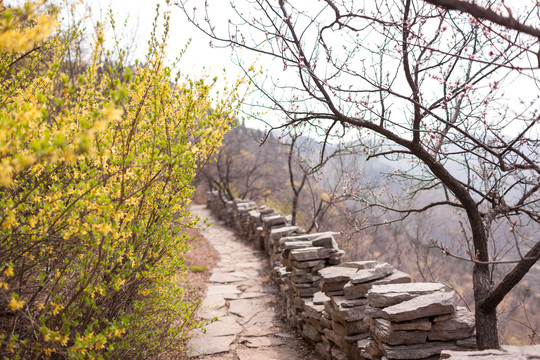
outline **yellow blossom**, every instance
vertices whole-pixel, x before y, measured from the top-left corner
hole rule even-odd
[[[8,277],[10,277],[14,276],[14,272],[13,267],[9,266],[4,270],[4,275]]]
[[[8,305],[13,311],[21,309],[24,305],[25,302],[22,300],[16,299],[13,295]]]
[[[51,304],[53,307],[53,315],[56,315],[65,307],[61,304],[56,304],[55,302],[51,302]]]
[[[106,223],[102,223],[100,224],[96,224],[92,227],[94,231],[102,233],[103,235],[107,235],[108,233],[112,231],[112,227],[108,224]]]
[[[103,115],[104,119],[105,119],[112,122],[120,121],[122,119],[123,111],[119,109],[112,107],[106,107],[103,111]]]

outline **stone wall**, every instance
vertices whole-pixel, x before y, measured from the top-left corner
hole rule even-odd
[[[409,275],[396,269],[392,265],[372,260],[343,262],[345,252],[339,248],[332,232],[308,234],[300,226],[291,226],[288,218],[267,207],[259,206],[252,201],[236,199],[223,204],[216,192],[208,192],[206,205],[222,220],[258,249],[265,251],[268,255],[274,278],[278,283],[285,300],[288,318],[302,336],[314,345],[322,359],[438,359],[442,351],[469,351],[475,348],[474,314],[458,306],[455,292],[440,283],[413,283]]]

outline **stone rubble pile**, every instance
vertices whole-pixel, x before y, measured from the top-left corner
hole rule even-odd
[[[265,251],[269,256],[272,273],[285,299],[287,316],[303,337],[314,345],[318,354],[325,360],[364,359],[436,359],[443,350],[469,350],[475,347],[474,315],[466,309],[456,306],[456,294],[439,283],[412,283],[409,275],[396,269],[389,264],[372,260],[341,263],[346,253],[339,248],[333,232],[306,234],[302,227],[291,225],[287,218],[270,208],[260,207],[248,200],[220,201],[218,192],[210,192],[207,196],[207,206],[224,221],[234,227],[241,236],[252,242],[255,248]]]

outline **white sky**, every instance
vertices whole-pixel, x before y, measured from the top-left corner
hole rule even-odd
[[[225,85],[224,78],[229,83],[233,82],[244,73],[234,62],[235,56],[230,48],[218,48],[209,46],[211,39],[186,20],[185,14],[175,5],[167,7],[164,0],[87,0],[92,6],[95,19],[106,18],[106,9],[112,7],[118,25],[123,24],[126,18],[128,19],[128,28],[133,29],[126,37],[127,42],[131,42],[131,38],[135,36],[136,42],[140,44],[136,57],[140,59],[144,57],[156,11],[156,5],[160,3],[160,12],[166,9],[171,10],[170,33],[170,40],[168,44],[168,51],[169,59],[174,60],[181,52],[191,38],[191,42],[179,65],[182,74],[188,75],[192,78],[200,78],[204,73],[212,78],[216,75],[219,80],[216,89],[221,89]],[[234,17],[229,0],[209,0],[212,20],[224,25],[228,19]],[[282,65],[263,57],[257,60],[257,68],[262,67],[267,72],[270,67],[274,75]],[[237,49],[244,63],[248,66],[256,61],[257,55],[247,50]],[[261,122],[252,120],[245,125],[261,129],[266,128]],[[246,105],[245,113],[240,113],[239,118],[249,119],[246,114],[249,110]],[[204,2],[197,0],[200,4],[199,11],[204,10]],[[159,22],[163,22],[162,17]]]
[[[211,75],[221,75],[224,68],[232,75],[240,73],[230,59],[230,50],[211,48],[209,44],[210,39],[187,22],[183,13],[176,6],[170,5],[171,19],[170,40],[167,52],[172,60],[181,52],[190,38],[193,40],[181,62],[182,71],[193,76],[200,75],[204,67]],[[166,9],[165,2],[161,0],[91,0],[94,12],[102,11],[110,6],[116,15],[117,23],[121,23],[128,17],[128,26],[134,31],[127,38],[133,35],[140,46],[138,57],[143,58],[156,12],[156,5],[160,3],[160,11]],[[223,10],[227,12],[229,1],[223,0]]]
[[[232,62],[230,49],[226,48],[219,49],[210,47],[210,39],[188,22],[183,13],[178,7],[172,5],[168,8],[171,12],[171,20],[170,37],[168,52],[170,59],[174,59],[182,50],[191,37],[192,41],[180,63],[180,69],[182,73],[193,78],[200,77],[203,73],[221,78],[225,75],[230,81],[242,74],[240,69]],[[140,58],[144,57],[153,22],[156,12],[156,4],[161,4],[160,10],[167,9],[164,0],[82,0],[91,6],[94,20],[105,20],[107,9],[111,6],[119,27],[128,19],[127,30],[123,37],[128,45],[133,41],[139,45],[135,57]],[[266,57],[260,57],[256,67],[262,66],[266,73],[274,77],[287,77],[286,81],[291,81],[290,76],[297,76],[290,71],[283,71],[283,66],[276,61],[271,61]],[[208,0],[215,13],[209,14],[212,21],[224,21],[233,17],[229,0]],[[241,51],[241,57],[248,64],[255,59],[255,54],[248,51]],[[204,0],[196,0],[195,3],[200,3],[199,11],[204,10]],[[514,5],[528,1],[522,0],[515,0]],[[76,0],[57,0],[61,2],[73,2]],[[261,127],[261,124],[249,124],[253,126]],[[11,2],[19,2],[19,0],[14,0]],[[226,74],[222,72],[226,68]]]

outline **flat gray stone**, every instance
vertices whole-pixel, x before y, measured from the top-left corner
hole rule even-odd
[[[312,240],[312,242],[313,246],[317,247],[332,248],[338,248],[338,245],[333,236],[332,233],[325,233]]]
[[[262,297],[269,295],[267,293],[257,292],[246,292],[248,291],[244,292],[238,296],[238,299],[250,299]]]
[[[380,349],[385,356],[390,359],[404,360],[415,359],[422,359],[439,354],[444,350],[458,350],[462,349],[453,342],[428,342],[421,344],[405,345],[391,346],[383,343],[379,344]]]
[[[489,360],[525,360],[540,359],[540,345],[526,346],[513,346],[503,345],[500,350],[467,351],[463,351],[443,350],[441,354],[441,359],[464,360],[468,359]]]
[[[255,315],[266,310],[267,306],[268,300],[267,298],[254,298],[250,299],[245,299],[231,300],[229,303],[229,313],[236,315],[248,320]]]
[[[430,322],[428,318],[422,318],[420,319],[402,322],[390,322],[390,325],[391,329],[396,331],[403,330],[426,330],[426,331],[431,329],[432,325],[431,320]]]
[[[270,232],[270,238],[279,243],[279,240],[283,237],[297,234],[301,234],[305,233],[305,231],[302,227],[296,226],[285,226],[276,229],[272,229]]]
[[[237,353],[239,360],[272,360],[295,359],[299,359],[300,355],[297,350],[291,347],[280,346],[276,347],[265,348],[249,349],[237,349]]]
[[[405,273],[398,270],[394,270],[391,274],[382,278],[376,280],[363,283],[355,284],[351,282],[347,283],[344,287],[344,294],[347,299],[356,299],[366,297],[369,290],[375,285],[397,284],[406,283],[410,283],[411,279],[410,275]]]
[[[224,295],[236,294],[240,294],[241,292],[242,291],[238,290],[236,285],[209,285],[207,289],[207,291],[206,295],[208,296],[217,294]]]
[[[336,235],[339,233],[333,232],[323,232],[321,233],[316,233],[306,234],[291,236],[284,237],[280,239],[280,245],[293,241],[307,241],[311,242],[311,240],[315,239],[322,236],[332,235]]]
[[[223,294],[215,294],[213,295],[207,295],[202,302],[201,307],[201,309],[218,309],[224,307],[226,303],[226,301],[222,295]]]
[[[318,317],[320,317],[322,312],[324,309],[325,308],[324,305],[315,305],[314,302],[306,302],[304,305],[304,310],[311,316],[314,314],[318,314]]]
[[[303,337],[306,338],[315,343],[321,341],[321,335],[319,331],[313,326],[307,323],[303,325],[302,334]]]
[[[274,226],[282,225],[286,224],[286,221],[284,217],[278,214],[276,215],[262,216],[263,229],[264,228],[270,228]]]
[[[308,248],[313,246],[311,242],[312,241],[290,241],[288,242],[284,242],[282,245],[285,250],[284,253],[287,254],[287,258],[291,250],[303,248]]]
[[[234,318],[230,317],[225,317],[220,319],[205,326],[206,334],[215,337],[231,335],[236,335],[240,333],[243,329],[243,327],[237,323]]]
[[[269,323],[273,324],[275,317],[276,319],[275,309],[272,307],[265,306],[262,311],[259,312],[250,318],[245,324],[246,325],[258,323]]]
[[[400,284],[375,285],[369,290],[367,296],[369,304],[373,307],[383,308],[394,305],[413,298],[420,295],[430,294],[435,292],[444,290],[444,284],[438,283],[402,283]]]
[[[272,323],[255,323],[250,325],[246,325],[244,328],[243,336],[255,337],[268,336],[278,333],[278,330],[274,327]]]
[[[300,261],[321,260],[329,257],[328,249],[321,247],[308,247],[306,248],[302,248],[291,250],[288,257],[290,260]]]
[[[364,333],[368,333],[369,329],[366,324],[362,321],[332,321],[332,327],[335,333],[342,336],[350,336]]]
[[[294,268],[311,268],[319,266],[324,266],[325,262],[325,260],[311,260],[309,261],[291,261],[291,266]]]
[[[318,271],[319,275],[323,278],[321,281],[321,290],[326,293],[337,291],[342,291],[345,284],[350,281],[351,277],[355,275],[358,270],[357,268],[350,267],[334,266],[330,266],[322,269]]]
[[[329,300],[331,299],[322,292],[320,291],[318,292],[316,292],[313,297],[313,303],[316,305],[323,305],[325,301]]]
[[[278,337],[270,336],[262,336],[258,337],[248,337],[240,339],[240,343],[250,348],[257,348],[264,347],[279,346],[285,343],[283,339]]]
[[[230,283],[242,281],[244,279],[229,275],[232,273],[213,273],[209,279],[210,282],[219,283]]]
[[[225,336],[215,337],[208,335],[203,335],[199,337],[192,337],[189,342],[190,348],[189,353],[189,357],[195,357],[200,356],[217,354],[227,352],[230,350],[230,345],[235,341],[236,337],[235,335],[231,336]]]
[[[306,274],[311,273],[311,269],[309,268],[301,268],[303,269],[297,268],[292,268],[292,271],[289,273],[292,275],[302,275]]]
[[[228,315],[227,311],[225,308],[222,308],[213,310],[211,309],[201,310],[196,314],[202,319],[207,320],[211,320],[216,318],[220,318]]]
[[[357,284],[369,282],[375,280],[386,277],[394,272],[394,267],[387,263],[379,263],[372,268],[363,269],[359,269],[356,274],[353,275],[350,280],[352,284]]]
[[[291,280],[295,283],[311,283],[316,282],[321,280],[321,276],[314,275],[311,273],[306,273],[308,274],[300,275],[293,275],[291,276]]]
[[[377,308],[367,305],[365,311],[365,315],[366,317],[375,318],[381,318],[383,317],[383,313],[381,308]]]
[[[377,342],[369,336],[368,338],[358,341],[357,345],[358,347],[361,351],[361,355],[367,359],[380,359],[383,355],[383,354],[379,347]]]
[[[476,343],[476,336],[474,335],[469,338],[457,340],[456,343],[457,345],[467,349],[471,349],[474,350],[477,348]]]
[[[391,322],[384,319],[375,319],[374,324],[370,328],[371,336],[378,341],[391,345],[421,344],[426,342],[428,331],[424,330],[396,330],[392,329]]]
[[[339,317],[345,321],[351,322],[354,321],[360,321],[364,319],[366,306],[365,305],[363,306],[359,306],[347,308],[343,307],[341,307],[337,310],[337,314],[339,314]]]
[[[383,317],[391,321],[398,322],[412,320],[425,317],[447,314],[454,312],[456,300],[454,291],[448,292],[441,292],[425,295],[421,295],[410,300],[405,301],[393,306],[387,307],[382,310]]]
[[[376,266],[378,262],[375,260],[369,260],[365,261],[358,261],[348,262],[340,264],[340,267],[347,267],[359,269],[365,269],[372,268]]]
[[[455,340],[468,338],[473,335],[475,327],[475,317],[473,313],[464,308],[459,308],[449,319],[435,322],[428,334],[428,338],[431,340],[439,340],[443,341],[450,340]]]

